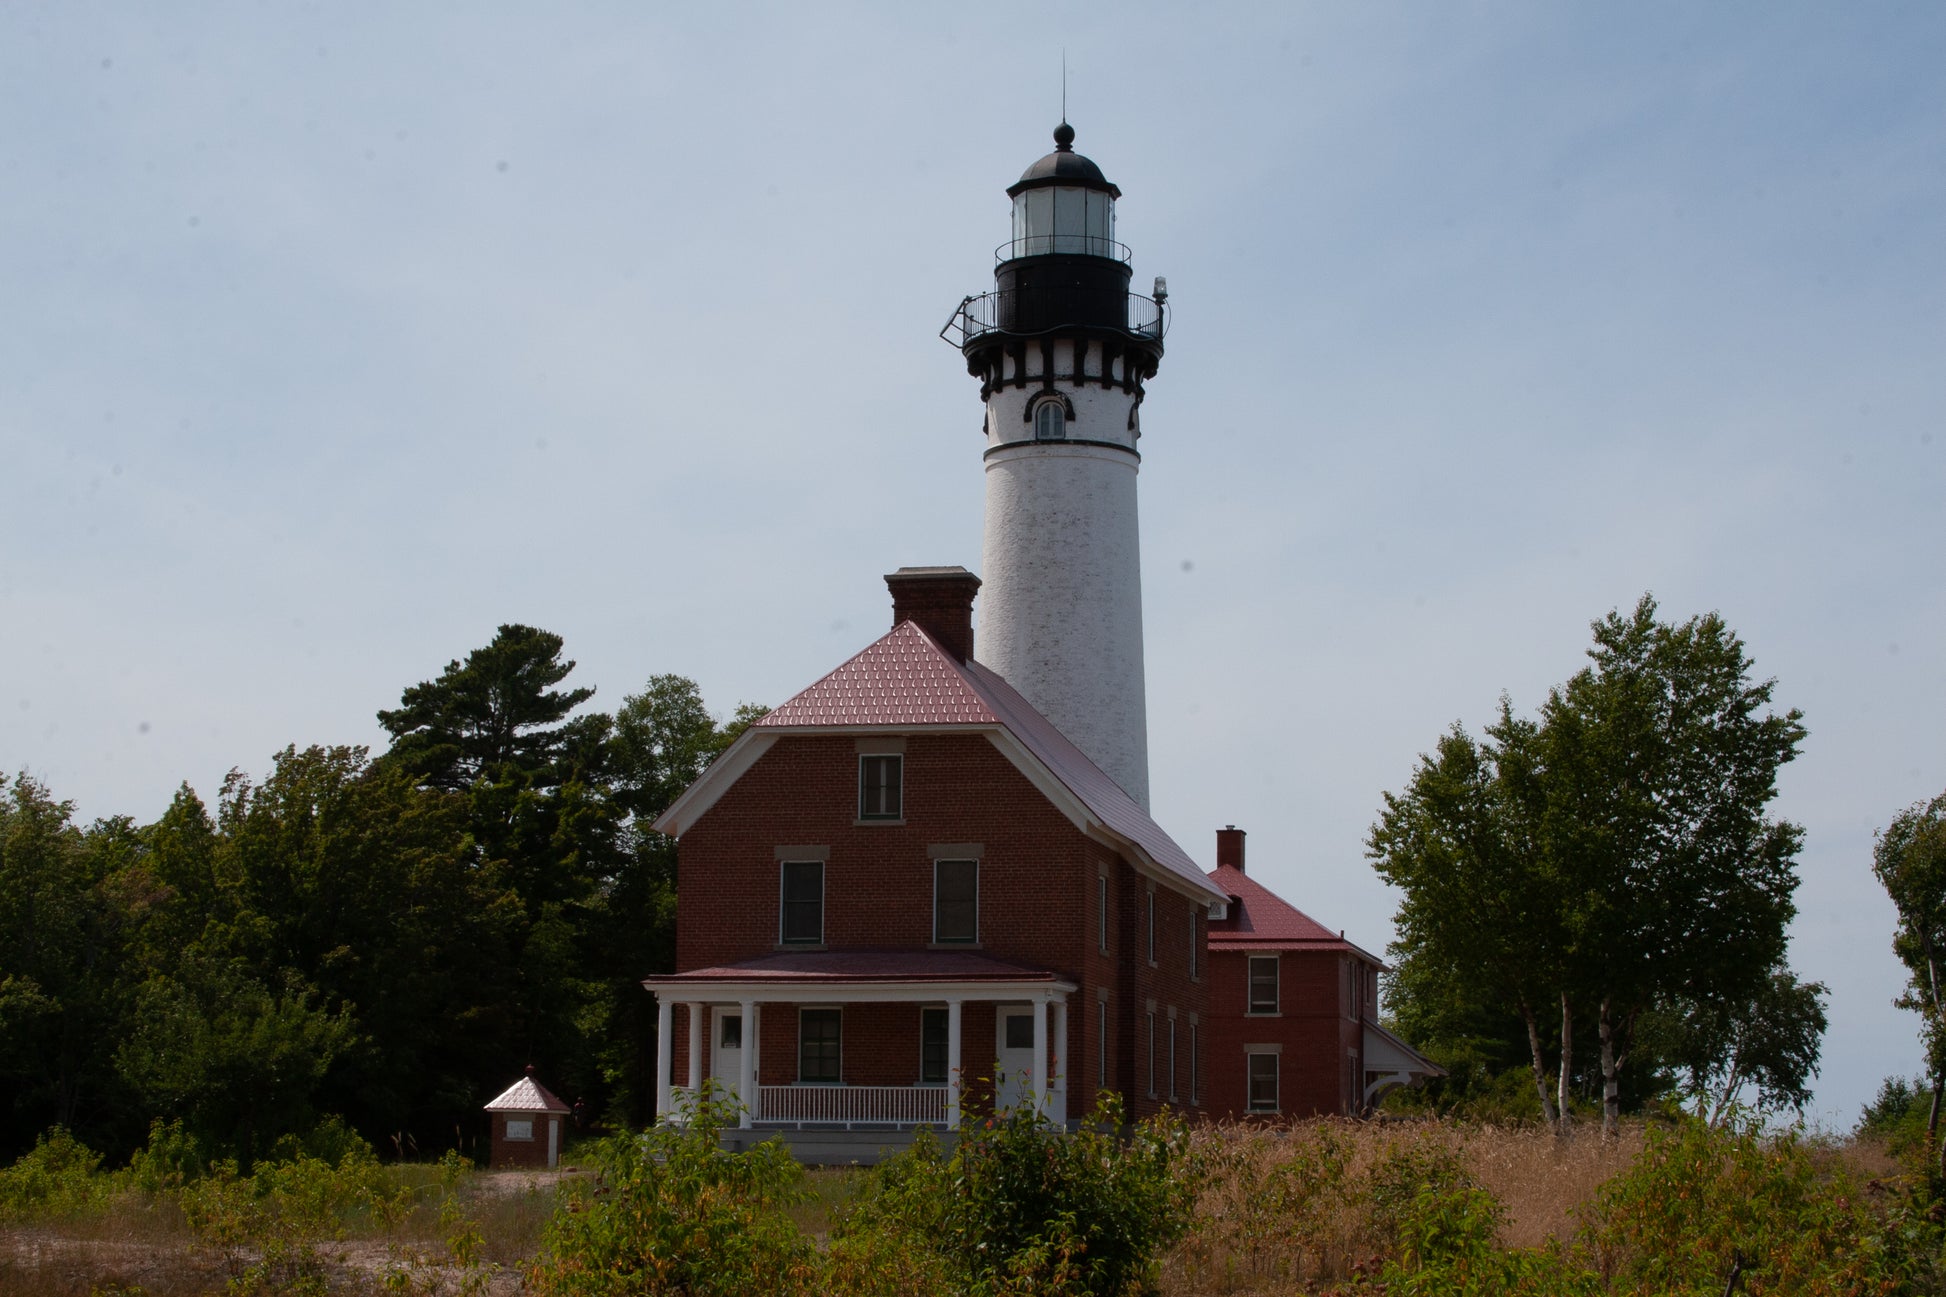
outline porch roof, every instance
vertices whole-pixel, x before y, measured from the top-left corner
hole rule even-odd
[[[748,997],[761,1000],[941,998],[948,995],[977,999],[1053,997],[1072,993],[1076,986],[1052,971],[993,958],[975,951],[854,949],[838,951],[785,951],[735,963],[644,979],[643,986],[669,998],[716,1001]]]

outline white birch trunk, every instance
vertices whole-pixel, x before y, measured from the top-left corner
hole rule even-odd
[[[1611,999],[1605,995],[1601,1001],[1599,1014],[1600,1058],[1603,1077],[1603,1134],[1612,1138],[1619,1134],[1619,1084],[1618,1075],[1620,1060],[1615,1053],[1614,1026],[1611,1016]]]
[[[1539,1036],[1536,1016],[1532,1008],[1523,998],[1520,1004],[1520,1010],[1526,1026],[1530,1045],[1532,1072],[1545,1123],[1549,1128],[1553,1128],[1557,1121],[1555,1109],[1549,1093],[1543,1047]]]
[[[1567,992],[1563,991],[1561,995],[1561,1042],[1557,1091],[1558,1122],[1557,1133],[1564,1138],[1570,1134],[1572,1122],[1570,1102],[1570,1087],[1573,1027],[1571,1006]]]

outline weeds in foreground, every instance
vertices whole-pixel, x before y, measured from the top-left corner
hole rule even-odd
[[[1715,1297],[1731,1285],[1746,1297],[1927,1294],[1946,1291],[1946,1201],[1922,1146],[1907,1171],[1889,1176],[1884,1153],[1745,1126],[1719,1131],[1683,1121],[1617,1142],[1431,1123],[1307,1122],[1284,1128],[1183,1129],[1167,1121],[1059,1136],[1023,1114],[969,1128],[951,1153],[926,1138],[876,1169],[807,1175],[774,1144],[732,1155],[716,1149],[718,1112],[695,1125],[611,1142],[599,1178],[556,1195],[511,1178],[479,1176],[455,1156],[439,1166],[381,1166],[362,1145],[295,1147],[249,1172],[177,1155],[166,1128],[130,1169],[106,1173],[91,1152],[56,1132],[0,1175],[0,1295],[382,1293],[413,1297],[469,1297],[528,1289],[548,1294],[757,1292],[902,1297],[948,1292],[994,1297],[1158,1292],[1178,1297],[1297,1294]]]

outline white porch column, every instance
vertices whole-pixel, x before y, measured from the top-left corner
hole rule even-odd
[[[955,1131],[959,1128],[962,1091],[961,1054],[962,1000],[950,999],[947,1003],[949,1017],[948,1021],[947,1090],[946,1129]]]
[[[670,1087],[672,1065],[672,1017],[673,1001],[666,992],[658,992],[658,1031],[655,1111],[658,1121],[668,1118],[671,1098]]]
[[[1069,1068],[1069,1037],[1068,1008],[1066,997],[1055,1000],[1053,1010],[1054,1077],[1052,1083],[1052,1119],[1064,1125],[1067,1119],[1067,1080]]]
[[[705,1042],[703,1004],[691,1002],[686,1005],[688,1017],[688,1087],[693,1096],[700,1091],[702,1084],[703,1053]]]
[[[1047,1094],[1048,1032],[1047,1001],[1044,996],[1037,996],[1032,1002],[1033,1020],[1033,1047],[1030,1097],[1036,1112],[1044,1116],[1047,1112]]]
[[[740,1002],[741,1026],[743,1037],[740,1059],[739,1091],[742,1099],[742,1110],[739,1122],[740,1128],[750,1129],[757,1107],[757,1025],[755,1020],[756,1006],[753,1000],[745,999]]]

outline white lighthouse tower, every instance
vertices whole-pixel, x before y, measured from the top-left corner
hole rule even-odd
[[[1130,294],[1129,251],[1114,239],[1114,205],[1121,193],[1091,160],[1073,151],[1074,130],[1064,120],[1054,133],[1056,150],[1033,164],[1007,192],[1013,202],[1012,238],[998,249],[994,291],[966,299],[942,335],[960,346],[985,403],[985,523],[978,659],[1007,679],[1146,810],[1149,804],[1137,493],[1139,408],[1163,351],[1166,293],[1159,277],[1153,299]]]

